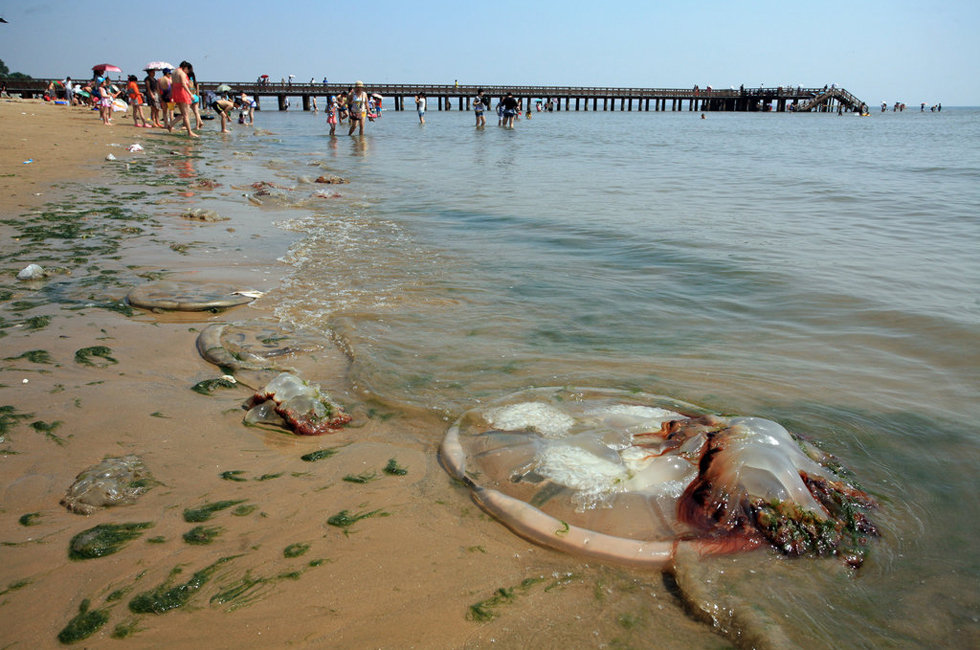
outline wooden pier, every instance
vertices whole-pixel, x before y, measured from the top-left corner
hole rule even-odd
[[[428,110],[470,110],[472,101],[481,87],[494,106],[497,101],[510,92],[522,103],[523,110],[535,110],[537,101],[541,101],[546,111],[550,105],[553,111],[591,111],[658,112],[671,111],[786,112],[820,112],[859,111],[867,105],[843,88],[766,87],[730,89],[698,88],[632,88],[612,87],[449,85],[366,83],[365,88],[370,93],[380,94],[384,99],[383,107],[398,111],[415,109],[414,95],[425,92]],[[298,98],[302,110],[311,110],[314,97],[322,110],[327,97],[352,88],[354,83],[310,83],[200,82],[201,90],[213,90],[223,83],[231,86],[236,94],[243,92],[253,97],[261,109],[262,99],[274,99],[279,110],[287,110],[290,98]],[[8,79],[8,92],[29,97],[42,94],[52,80],[30,80]]]

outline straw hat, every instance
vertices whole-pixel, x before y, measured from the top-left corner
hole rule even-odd
[[[355,87],[363,87],[364,85],[362,81],[358,80],[355,83]]]

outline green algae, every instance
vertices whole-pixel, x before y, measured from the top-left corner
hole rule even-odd
[[[219,477],[224,480],[239,482],[245,482],[248,480],[240,476],[244,473],[244,470],[229,470],[221,473]]]
[[[36,350],[29,350],[17,356],[10,357],[6,357],[4,361],[11,361],[24,359],[32,363],[43,364],[53,364],[54,362],[49,352],[42,349]]]
[[[309,550],[310,546],[309,544],[299,543],[295,543],[286,547],[283,551],[283,556],[288,559],[299,557],[305,554]]]
[[[138,618],[133,618],[123,623],[117,624],[110,634],[111,638],[119,640],[128,638],[141,630],[143,628],[138,627]]]
[[[207,545],[212,543],[225,529],[215,526],[197,526],[182,535],[183,540],[188,544],[195,545]]]
[[[20,525],[27,527],[37,525],[40,523],[39,520],[42,514],[38,512],[28,513],[21,516],[18,521]]]
[[[339,448],[336,447],[332,448],[322,449],[308,453],[300,457],[302,461],[313,462],[332,457],[334,455],[339,451]]]
[[[0,406],[0,436],[6,435],[18,421],[33,418],[35,414],[29,413],[18,412],[17,408],[11,405]]]
[[[109,618],[109,611],[105,609],[89,610],[90,603],[89,599],[84,599],[79,606],[79,613],[73,618],[68,623],[59,633],[57,637],[62,644],[72,644],[85,639],[91,636],[105,625]]]
[[[9,583],[6,588],[0,591],[0,596],[3,596],[7,594],[12,592],[17,591],[31,584],[33,580],[27,579],[23,579]]]
[[[345,509],[327,519],[327,524],[342,529],[345,536],[349,536],[351,527],[360,520],[373,517],[386,517],[391,515],[381,509],[353,514]]]
[[[225,606],[229,612],[252,604],[272,588],[273,584],[269,578],[254,578],[247,572],[244,577],[222,586],[218,592],[211,597],[210,604]]]
[[[264,474],[252,480],[259,481],[265,481],[270,480],[281,477],[283,474],[283,472],[278,472],[280,473]]]
[[[188,508],[183,511],[183,517],[186,522],[191,523],[198,523],[210,520],[214,513],[218,512],[245,502],[245,500],[225,500],[215,502],[207,503],[197,508]]]
[[[36,316],[28,318],[24,322],[25,329],[29,331],[36,331],[47,327],[51,321],[51,316],[43,315],[45,316]]]
[[[367,471],[357,475],[349,474],[344,476],[342,480],[346,482],[358,484],[364,484],[378,479],[377,473],[373,471],[367,472]]]
[[[64,445],[66,441],[62,438],[53,432],[63,423],[60,421],[56,421],[49,423],[39,420],[31,423],[30,425],[36,432],[44,434],[46,438],[54,442],[60,446]]]
[[[138,523],[114,524],[100,524],[75,535],[69,543],[69,558],[73,560],[82,560],[103,557],[117,552],[128,542],[141,536],[143,530],[153,526],[152,522],[140,522]]]
[[[396,459],[391,458],[383,469],[383,473],[393,476],[403,476],[407,474],[407,469],[402,467],[398,465]]]
[[[318,558],[308,562],[308,566],[313,568],[321,566],[331,561],[325,558]]]
[[[190,387],[193,391],[203,395],[210,395],[218,388],[234,388],[238,385],[234,382],[224,378],[205,379]]]
[[[90,346],[76,351],[75,356],[76,363],[87,366],[103,368],[119,362],[111,356],[112,352],[110,348],[106,346]],[[98,362],[92,359],[94,357],[104,360]]]
[[[147,539],[146,542],[152,544],[160,544],[166,542],[166,536],[155,536]]]
[[[239,506],[232,511],[231,515],[240,517],[249,515],[257,510],[258,506],[251,504],[247,504]]]
[[[466,616],[467,620],[478,622],[487,622],[499,616],[497,610],[502,606],[515,602],[518,596],[526,594],[532,587],[545,581],[545,577],[530,577],[523,580],[517,585],[513,587],[500,587],[488,598],[469,606]],[[557,581],[544,589],[548,591],[559,583]]]
[[[211,579],[216,571],[224,564],[241,556],[231,556],[221,558],[214,563],[194,573],[187,582],[171,586],[174,577],[181,572],[179,567],[174,569],[166,581],[153,589],[139,594],[129,601],[128,607],[131,612],[138,614],[161,614],[187,605]]]

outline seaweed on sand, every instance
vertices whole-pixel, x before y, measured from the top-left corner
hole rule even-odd
[[[118,551],[128,542],[141,536],[144,530],[154,525],[150,522],[141,522],[137,523],[113,524],[100,524],[75,535],[69,543],[69,558],[73,560],[93,559],[112,554]]]
[[[403,476],[407,474],[407,469],[402,467],[397,463],[396,459],[391,458],[383,469],[384,473],[393,476]]]
[[[212,517],[214,513],[245,502],[245,500],[225,500],[215,502],[207,503],[197,508],[189,508],[184,510],[183,515],[184,520],[189,523],[198,523],[208,521]]]
[[[182,535],[184,542],[193,545],[206,545],[212,543],[216,537],[223,533],[223,528],[215,526],[197,526]]]
[[[109,619],[109,609],[89,609],[90,603],[89,599],[84,599],[79,606],[79,613],[69,621],[65,627],[60,631],[57,637],[62,644],[71,644],[86,639],[99,630]]]
[[[132,599],[128,605],[130,611],[138,614],[162,614],[168,611],[185,606],[209,581],[217,570],[224,564],[241,556],[237,555],[221,558],[212,564],[194,573],[187,582],[171,586],[173,578],[180,573],[180,568],[175,568],[166,581],[153,589],[139,594]]]
[[[351,527],[360,520],[372,517],[386,517],[391,515],[381,509],[352,514],[345,509],[327,519],[328,525],[340,528],[344,532],[345,536],[349,536]]]
[[[75,356],[76,363],[93,367],[106,367],[109,365],[119,363],[116,359],[111,356],[112,352],[110,348],[106,346],[90,346],[76,351]],[[94,361],[93,357],[102,359],[104,361],[98,362]]]

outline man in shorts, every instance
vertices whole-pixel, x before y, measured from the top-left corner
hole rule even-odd
[[[145,99],[150,108],[152,126],[161,128],[164,126],[159,122],[160,116],[161,103],[158,82],[155,76],[156,70],[150,69],[146,69],[147,75],[144,80],[146,95]]]

